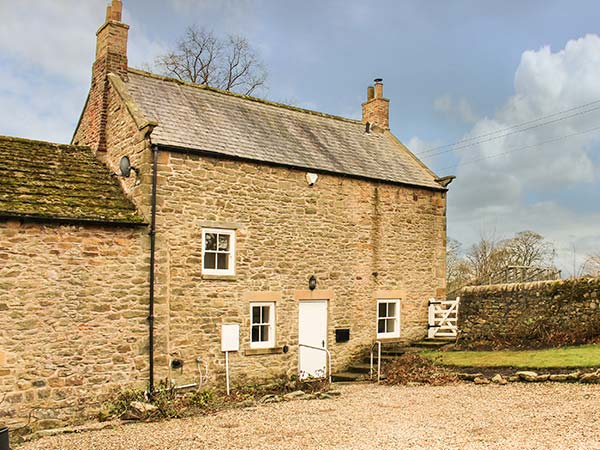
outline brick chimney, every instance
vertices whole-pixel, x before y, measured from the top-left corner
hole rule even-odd
[[[367,93],[367,101],[362,104],[362,122],[371,124],[371,128],[374,126],[384,130],[389,130],[389,99],[383,98],[383,83],[381,78],[374,79],[375,85],[373,86],[369,86]]]
[[[92,82],[88,99],[73,141],[74,143],[87,145],[99,152],[106,152],[106,122],[107,118],[109,83],[107,76],[111,72],[126,80],[128,63],[127,56],[128,25],[121,22],[122,18],[122,0],[112,0],[111,4],[107,6],[106,19],[104,23],[97,31],[96,58],[92,68]]]

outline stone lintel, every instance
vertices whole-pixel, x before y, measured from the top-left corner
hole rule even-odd
[[[243,300],[251,302],[276,302],[281,300],[282,294],[280,291],[249,291],[243,293]]]
[[[228,229],[238,229],[243,228],[243,224],[233,222],[211,221],[206,220],[204,221],[199,221],[198,224],[201,228],[207,228]]]
[[[394,290],[376,290],[374,295],[375,299],[399,299],[403,300],[407,297],[405,297],[405,291],[403,290],[398,289]]]
[[[294,299],[298,301],[303,300],[330,300],[334,298],[334,290],[295,290],[294,293]]]

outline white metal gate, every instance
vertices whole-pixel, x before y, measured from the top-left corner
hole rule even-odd
[[[458,333],[458,312],[460,299],[458,296],[455,300],[451,300],[439,301],[432,298],[429,300],[428,315],[428,338],[446,338],[457,337]]]

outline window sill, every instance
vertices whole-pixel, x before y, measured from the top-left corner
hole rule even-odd
[[[245,349],[244,354],[245,356],[262,355],[282,354],[283,352],[283,347],[279,346],[281,347],[261,348],[251,348]]]
[[[400,342],[402,339],[398,336],[396,337],[378,337],[375,339],[384,343],[389,343]]]
[[[210,274],[203,274],[202,273],[201,278],[205,280],[218,280],[233,281],[237,280],[237,275],[230,275]]]

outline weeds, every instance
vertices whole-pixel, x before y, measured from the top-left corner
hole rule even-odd
[[[188,392],[178,392],[165,382],[161,382],[151,397],[142,390],[125,389],[115,395],[113,399],[106,403],[99,415],[100,421],[116,418],[127,420],[138,420],[149,421],[163,419],[184,417],[192,415],[211,413],[227,407],[235,407],[245,403],[254,402],[267,395],[277,395],[281,396],[289,392],[301,390],[307,393],[326,392],[329,388],[329,382],[318,379],[300,380],[294,376],[290,378],[283,376],[272,379],[268,382],[259,383],[243,381],[237,384],[228,397],[224,392],[213,389],[205,389]],[[145,408],[141,410],[136,407],[136,401],[145,404]]]
[[[416,383],[419,384],[442,385],[457,382],[459,381],[458,376],[448,369],[437,365],[434,362],[415,353],[407,353],[397,358],[392,362],[384,366],[383,370],[384,378],[383,383],[395,385],[400,384],[404,385]]]

